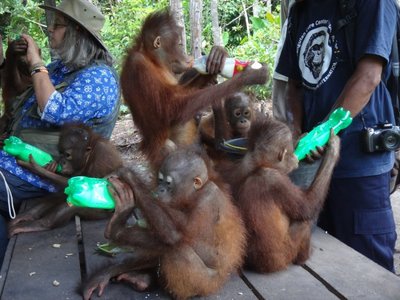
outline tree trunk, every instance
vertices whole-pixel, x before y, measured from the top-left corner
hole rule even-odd
[[[190,17],[191,39],[191,54],[195,57],[193,58],[197,58],[201,56],[202,34],[202,26],[201,22],[202,18],[202,7],[203,5],[202,0],[190,0]]]
[[[259,17],[260,9],[259,1],[258,0],[254,0],[253,5],[253,16],[255,17]]]
[[[265,2],[266,4],[267,10],[270,14],[272,10],[272,4],[271,0],[266,0]]]
[[[242,4],[243,10],[246,26],[247,35],[250,40],[251,35],[250,30],[250,28],[249,21],[247,11],[246,5],[244,1],[242,0]]]
[[[170,8],[172,12],[173,12],[177,23],[182,29],[181,38],[182,46],[185,51],[187,51],[186,31],[185,27],[184,16],[183,8],[182,4],[182,0],[170,0]]]
[[[221,32],[221,29],[219,25],[218,14],[218,0],[211,0],[210,3],[211,16],[212,24],[212,32],[214,45],[222,46]]]

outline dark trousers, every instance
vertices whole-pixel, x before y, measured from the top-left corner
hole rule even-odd
[[[394,272],[393,254],[397,236],[389,192],[390,173],[386,173],[381,175],[356,178],[341,178],[332,180],[324,208],[319,218],[318,225],[329,233],[356,250],[390,271]]]
[[[14,206],[16,211],[18,210],[23,200],[31,199],[43,196],[48,194],[50,192],[36,187],[22,180],[16,176],[0,168],[0,171],[4,176],[12,193],[13,197]],[[7,198],[7,194],[5,184],[3,179],[0,175],[0,267],[3,261],[8,242],[8,234],[7,223],[9,219],[9,214]]]

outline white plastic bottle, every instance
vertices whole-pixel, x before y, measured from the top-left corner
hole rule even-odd
[[[258,69],[262,67],[261,63],[256,62],[246,61],[241,61],[237,59],[233,58],[226,58],[225,61],[223,68],[220,73],[220,75],[226,78],[230,78],[234,76],[236,74],[242,71],[249,65],[254,69]],[[194,61],[193,68],[195,68],[199,73],[203,74],[207,74],[206,69],[207,56],[205,55],[198,58]]]

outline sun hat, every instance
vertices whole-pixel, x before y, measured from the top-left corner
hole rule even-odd
[[[39,5],[40,8],[51,10],[58,13],[75,22],[87,30],[99,43],[103,48],[107,50],[107,48],[101,39],[100,31],[103,27],[105,20],[104,16],[101,12],[97,7],[87,0],[63,0],[57,7],[45,5]]]

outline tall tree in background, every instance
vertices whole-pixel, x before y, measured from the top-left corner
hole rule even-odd
[[[182,29],[181,39],[183,50],[187,51],[186,31],[184,19],[182,0],[170,0],[170,8],[172,12],[173,12],[177,23]]]
[[[245,1],[242,0],[243,13],[245,21],[246,27],[247,37],[250,39],[251,36],[250,27],[249,19],[247,11],[248,10],[248,6],[247,8],[246,5]]]
[[[273,3],[272,2],[274,1],[270,0],[266,0],[265,2],[266,4],[267,10],[270,14],[272,12],[273,6],[272,7]]]
[[[210,0],[210,7],[212,24],[212,28],[213,44],[216,45],[221,46],[222,44],[221,33],[221,29],[219,25],[218,5],[218,0]]]
[[[253,5],[253,16],[255,17],[259,17],[260,11],[260,7],[259,2],[258,0],[254,0]]]
[[[190,0],[190,17],[191,39],[191,55],[195,56],[193,58],[197,58],[201,56],[202,34],[202,14],[203,4],[202,0]]]

